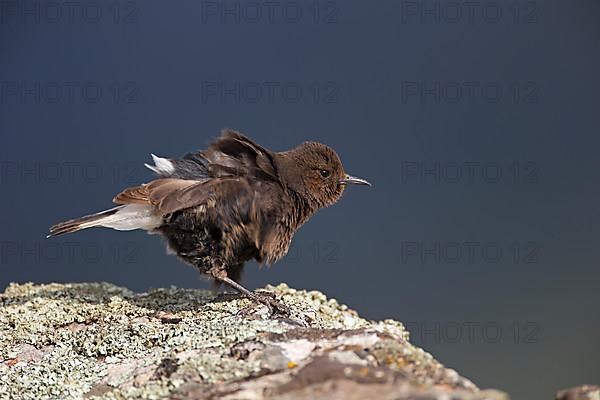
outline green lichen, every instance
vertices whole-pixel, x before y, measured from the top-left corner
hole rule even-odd
[[[281,333],[297,327],[292,321],[268,319],[259,305],[251,317],[240,315],[239,311],[253,305],[247,298],[233,297],[225,300],[208,291],[171,288],[154,290],[144,294],[136,294],[126,289],[105,283],[58,284],[36,285],[29,283],[10,285],[0,297],[0,399],[71,399],[85,396],[108,399],[143,398],[163,398],[191,377],[208,385],[236,380],[258,373],[261,368],[258,361],[237,360],[229,355],[232,344],[254,339],[268,333]],[[370,324],[353,311],[316,291],[299,291],[282,284],[265,288],[278,296],[301,322],[318,329],[355,329]],[[156,376],[156,367],[165,359],[174,359],[177,363],[177,370],[169,377]]]

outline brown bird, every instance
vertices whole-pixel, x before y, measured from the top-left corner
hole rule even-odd
[[[306,142],[289,151],[275,152],[268,150],[236,131],[224,130],[221,137],[203,151],[187,154],[181,159],[166,159],[152,155],[155,165],[145,165],[160,177],[148,183],[125,189],[112,200],[119,206],[98,213],[59,223],[51,227],[48,237],[72,232],[91,227],[105,227],[121,230],[143,229],[151,233],[159,233],[166,237],[170,249],[180,258],[198,268],[201,273],[213,279],[216,285],[227,284],[251,298],[281,310],[286,308],[268,296],[261,296],[246,289],[240,282],[244,262],[254,259],[261,263],[271,264],[286,255],[295,231],[319,209],[333,204],[340,198],[347,184],[371,185],[365,180],[353,177],[345,172],[339,157],[333,149],[317,142]]]

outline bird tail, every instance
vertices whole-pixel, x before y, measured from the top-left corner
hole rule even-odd
[[[160,216],[156,215],[150,206],[134,204],[128,204],[115,207],[104,211],[59,223],[51,227],[47,237],[51,237],[74,232],[84,229],[94,227],[106,227],[118,230],[125,230],[142,229],[149,230],[160,226],[161,222]]]

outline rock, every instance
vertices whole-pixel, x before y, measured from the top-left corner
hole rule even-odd
[[[577,387],[568,389],[558,392],[556,396],[556,400],[600,400],[600,386],[590,385],[585,385]]]
[[[472,382],[440,364],[429,354],[409,343],[409,334],[401,323],[391,320],[375,322],[365,320],[354,311],[319,292],[290,289],[284,284],[264,289],[273,292],[293,311],[288,319],[269,319],[265,307],[257,306],[254,313],[239,312],[253,307],[248,299],[235,295],[216,295],[212,292],[172,288],[155,290],[140,294],[106,283],[84,283],[80,284],[11,284],[0,297],[0,398],[37,399],[203,399],[344,399],[508,400],[507,394],[493,390],[480,390]]]

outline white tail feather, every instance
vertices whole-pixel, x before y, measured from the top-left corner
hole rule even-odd
[[[162,217],[156,214],[155,211],[151,205],[129,204],[116,207],[93,214],[70,220],[59,223],[51,227],[48,237],[55,236],[78,231],[84,229],[98,226],[111,228],[118,230],[130,230],[137,229],[152,230],[160,226],[162,222]]]
[[[157,174],[169,174],[173,173],[175,169],[172,162],[165,158],[159,157],[153,154],[151,154],[153,161],[155,165],[151,165],[146,163],[143,165]]]
[[[125,206],[116,213],[93,222],[85,223],[81,224],[82,229],[94,226],[101,226],[123,231],[138,229],[150,230],[160,226],[162,220],[161,217],[155,214],[153,208],[150,206],[135,204],[130,204]],[[89,226],[84,225],[89,224]]]

